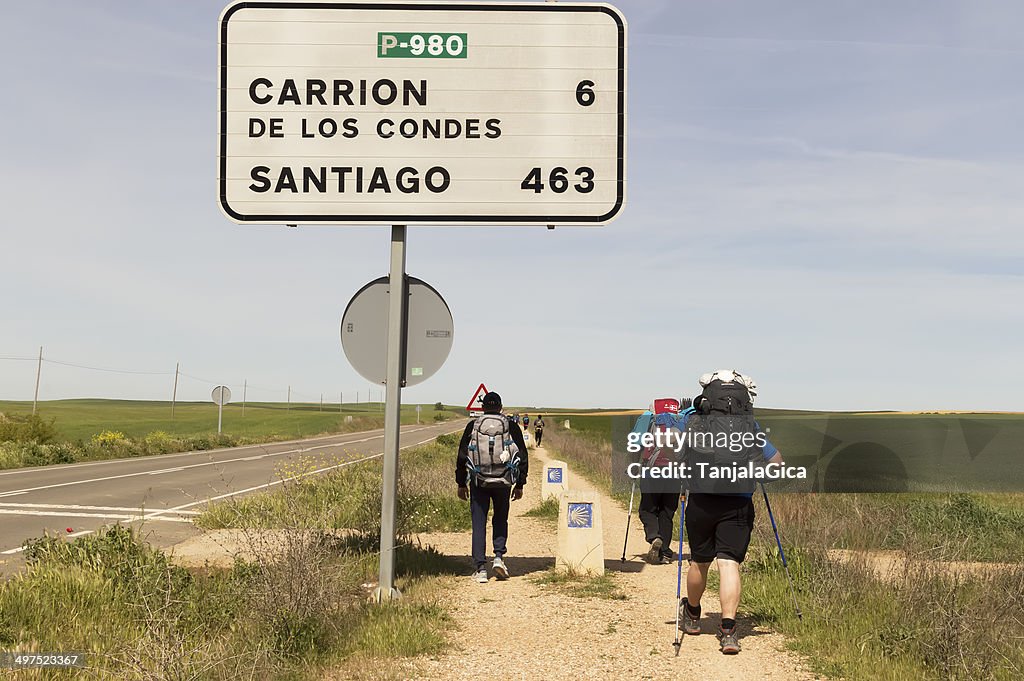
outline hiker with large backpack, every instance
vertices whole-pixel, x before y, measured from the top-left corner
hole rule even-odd
[[[521,499],[528,472],[527,450],[521,429],[511,418],[501,413],[502,403],[499,394],[491,392],[483,397],[482,404],[484,413],[470,421],[465,428],[459,447],[455,475],[460,499],[470,501],[472,520],[472,554],[475,566],[474,579],[482,584],[488,581],[486,562],[486,522],[492,502],[494,510],[492,519],[493,571],[499,580],[509,579],[509,571],[503,559],[507,549],[509,502]]]
[[[741,593],[740,565],[746,556],[754,521],[753,493],[757,481],[749,479],[723,480],[698,477],[688,479],[689,490],[685,512],[685,527],[691,555],[686,578],[686,595],[678,605],[679,628],[686,634],[700,635],[701,598],[705,590],[710,563],[717,558],[720,580],[721,624],[717,633],[723,654],[737,654],[740,650],[735,620]],[[676,425],[684,434],[683,460],[688,466],[723,467],[731,465],[782,463],[781,453],[765,438],[754,418],[752,400],[756,393],[756,384],[748,377],[731,370],[721,370],[702,376],[699,381],[703,391],[693,401],[693,412],[682,414]],[[736,446],[722,446],[722,442],[741,443]]]
[[[539,448],[541,445],[545,423],[542,415],[538,415],[534,422],[535,438],[536,444]]]
[[[640,483],[641,494],[638,511],[649,547],[645,560],[651,564],[669,564],[677,557],[670,547],[673,535],[673,525],[675,512],[680,502],[680,495],[678,491],[665,489],[660,481],[643,478]],[[666,431],[674,425],[681,406],[680,401],[673,398],[655,399],[652,409],[654,419],[649,425],[651,432]],[[644,466],[664,466],[672,462],[676,456],[667,448],[649,447],[642,452],[641,459]]]

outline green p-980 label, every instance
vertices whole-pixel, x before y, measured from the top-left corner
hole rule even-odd
[[[390,33],[378,32],[378,58],[467,58],[467,33]]]

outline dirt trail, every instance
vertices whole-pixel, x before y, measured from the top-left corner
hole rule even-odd
[[[453,648],[438,657],[409,661],[409,672],[422,679],[636,679],[772,679],[787,680],[816,678],[795,654],[784,650],[784,637],[739,620],[743,650],[738,656],[722,656],[713,632],[718,623],[719,602],[713,592],[704,596],[704,634],[684,638],[678,659],[673,648],[677,565],[648,565],[639,558],[647,547],[639,521],[634,515],[625,565],[620,560],[627,510],[602,493],[605,568],[616,573],[617,581],[628,595],[628,600],[582,599],[566,595],[529,579],[554,565],[555,529],[551,522],[522,515],[539,502],[539,474],[549,457],[543,448],[531,450],[531,477],[524,499],[513,504],[507,562],[514,577],[508,581],[477,584],[470,579],[469,533],[431,533],[420,538],[448,555],[464,558],[467,576],[458,580],[449,596],[458,625]],[[573,489],[598,491],[590,483],[577,476],[569,477]]]

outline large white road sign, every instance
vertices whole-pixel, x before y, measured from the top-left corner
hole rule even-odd
[[[626,33],[624,17],[610,5],[561,3],[495,4],[392,2],[244,2],[230,4],[221,15],[219,57],[219,203],[228,218],[243,223],[603,224],[620,213],[625,195],[625,143]]]

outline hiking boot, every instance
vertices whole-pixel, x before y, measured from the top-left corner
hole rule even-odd
[[[655,538],[651,543],[646,559],[649,564],[657,564],[661,562],[661,551],[663,544],[662,538]]]
[[[697,635],[701,634],[700,621],[699,609],[696,616],[691,615],[688,600],[685,596],[679,607],[679,618],[681,630],[685,633],[691,635]]]
[[[720,625],[718,635],[720,644],[721,652],[728,655],[737,654],[741,649],[736,632],[735,626],[728,630],[723,629]]]
[[[661,562],[664,564],[671,563],[675,561],[677,557],[676,553],[669,548],[665,548],[661,550]]]
[[[495,572],[497,579],[504,581],[509,578],[509,572],[506,565],[504,563],[501,556],[495,556],[493,563],[493,571]]]
[[[484,584],[488,582],[488,573],[485,567],[480,567],[474,574],[473,578],[476,582]]]

